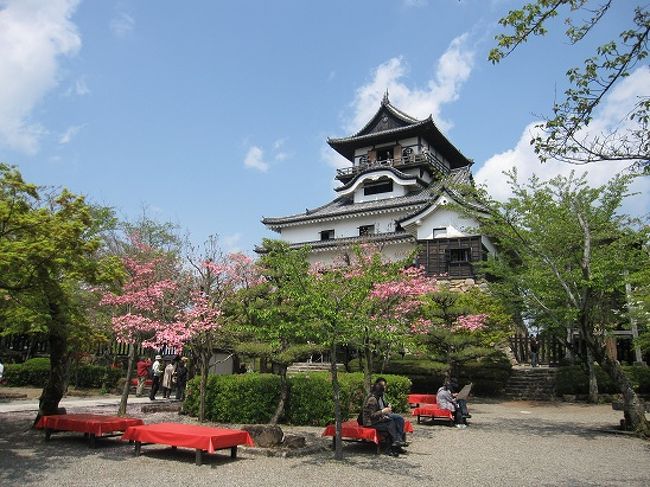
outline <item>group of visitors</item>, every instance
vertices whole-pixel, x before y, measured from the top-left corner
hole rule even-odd
[[[386,402],[384,395],[387,384],[386,379],[379,377],[375,382],[364,403],[363,409],[358,419],[359,424],[373,428],[387,435],[389,439],[388,446],[386,453],[392,456],[398,456],[403,453],[407,453],[406,448],[409,444],[406,439],[404,426],[405,422],[403,417],[394,413],[392,405]],[[436,397],[437,404],[439,408],[448,410],[453,412],[455,426],[462,429],[467,427],[467,418],[471,418],[467,408],[467,401],[463,398],[459,398],[459,388],[456,381],[451,380],[439,388]]]
[[[157,392],[162,388],[163,398],[170,398],[174,387],[176,390],[175,399],[180,400],[185,400],[185,392],[188,376],[187,362],[189,358],[177,356],[172,360],[163,360],[162,355],[156,355],[153,364],[149,358],[142,357],[137,364],[137,373],[138,383],[136,391],[136,397],[142,397],[147,378],[152,380],[149,400],[155,400]]]

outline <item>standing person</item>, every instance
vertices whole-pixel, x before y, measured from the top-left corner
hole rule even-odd
[[[136,373],[138,381],[136,392],[136,397],[141,397],[143,392],[144,387],[149,375],[149,369],[152,364],[150,359],[141,356],[136,365]]]
[[[531,358],[531,367],[537,367],[538,365],[538,360],[539,344],[536,337],[531,334],[529,343]]]
[[[168,398],[170,397],[173,384],[174,367],[171,361],[167,361],[166,366],[163,373],[162,384],[163,394],[163,398]]]
[[[0,383],[1,383],[3,378],[4,372],[4,365],[1,358],[0,359]]]
[[[403,451],[402,448],[405,444],[400,438],[397,426],[394,420],[388,415],[392,413],[392,408],[387,406],[381,409],[379,405],[379,397],[383,395],[383,386],[375,385],[364,403],[362,414],[363,425],[388,434],[391,443],[387,453],[392,456],[397,456]]]
[[[182,357],[176,368],[176,396],[175,396],[177,400],[185,400],[185,389],[187,381],[188,374],[188,370],[185,364],[189,359],[186,357]]]
[[[454,413],[454,422],[456,427],[461,429],[467,427],[460,407],[454,395],[453,390],[454,388],[452,384],[446,383],[437,391],[436,400],[439,408],[442,409],[448,410]]]
[[[161,378],[163,373],[162,362],[162,355],[156,355],[155,360],[151,367],[152,374],[152,384],[151,391],[149,396],[150,400],[155,400],[155,396],[157,393],[160,387]]]

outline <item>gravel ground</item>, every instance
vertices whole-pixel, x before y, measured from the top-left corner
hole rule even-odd
[[[296,458],[282,458],[254,455],[243,448],[237,460],[231,460],[226,452],[204,457],[204,466],[194,466],[194,451],[150,445],[143,448],[143,456],[135,458],[131,447],[114,439],[101,440],[92,451],[79,435],[56,434],[48,444],[43,441],[42,433],[28,430],[34,415],[27,413],[0,414],[0,485],[4,487],[37,485],[70,486],[114,486],[172,484],[179,486],[201,485],[336,486],[359,484],[384,485],[527,486],[650,486],[650,443],[613,430],[621,416],[608,405],[597,406],[560,403],[483,402],[471,404],[473,423],[464,431],[442,425],[416,425],[408,455],[397,458],[374,455],[372,446],[349,444],[344,447],[345,461],[335,462],[330,451]],[[166,413],[146,414],[147,422],[174,421],[193,422],[191,418]],[[308,434],[309,443],[319,442],[320,428],[287,428],[285,432]],[[112,414],[115,408],[95,408],[84,412],[99,411]],[[132,407],[130,414],[140,416],[138,407]]]

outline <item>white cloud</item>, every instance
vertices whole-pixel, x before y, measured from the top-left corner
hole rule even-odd
[[[428,0],[402,0],[402,4],[406,7],[420,7],[427,6],[428,4]]]
[[[45,94],[58,84],[59,57],[63,55],[71,56],[77,53],[81,46],[81,38],[74,23],[69,20],[78,6],[78,0],[0,0],[0,144],[19,151],[31,154],[38,152],[40,138],[47,131],[40,124],[29,119],[32,111]]]
[[[342,156],[337,152],[327,145],[323,145],[321,148],[321,159],[327,163],[330,166],[337,169],[351,166],[350,165],[350,161]]]
[[[623,161],[602,162],[578,166],[551,160],[541,164],[530,143],[533,136],[539,130],[535,126],[541,122],[533,122],[525,128],[514,148],[492,156],[484,163],[476,173],[475,180],[485,185],[494,198],[504,200],[512,195],[503,172],[516,167],[519,180],[524,181],[534,174],[544,179],[559,175],[568,175],[572,170],[579,174],[585,174],[590,185],[597,186],[605,183],[615,175],[627,169],[630,163]],[[635,70],[631,75],[623,80],[605,99],[589,127],[589,134],[596,134],[609,131],[616,127],[623,128],[632,123],[625,117],[640,96],[647,96],[650,85],[650,68],[645,66]],[[625,204],[625,210],[637,215],[647,213],[650,206],[650,178],[646,177],[637,179],[630,189],[641,194],[628,198]]]
[[[260,147],[256,146],[251,146],[248,150],[245,157],[244,162],[244,167],[252,168],[258,170],[262,172],[267,172],[269,168],[269,164],[264,160],[264,155],[263,151]]]
[[[118,12],[115,17],[112,18],[109,24],[110,29],[114,36],[121,39],[126,38],[135,28],[135,20],[132,16],[125,12]]]
[[[273,144],[273,149],[277,151],[281,149],[285,144],[286,142],[286,138],[280,138],[276,140],[275,140]]]
[[[86,95],[90,93],[90,89],[88,87],[86,82],[85,77],[80,77],[82,78],[77,79],[74,86],[74,91],[78,96],[82,96]]]
[[[377,67],[370,82],[360,87],[356,92],[352,105],[353,114],[346,124],[346,130],[352,132],[361,128],[375,113],[387,88],[388,88],[391,102],[405,112],[417,118],[425,118],[431,113],[438,125],[444,130],[451,128],[451,123],[442,119],[440,115],[442,105],[458,99],[461,86],[470,76],[474,62],[474,49],[467,46],[468,33],[453,39],[448,48],[438,60],[434,77],[428,81],[425,88],[410,87],[402,80],[408,74],[408,67],[401,57],[394,57]]]
[[[61,136],[59,139],[59,144],[64,145],[69,143],[80,131],[86,124],[82,124],[80,125],[70,126]]]
[[[227,252],[236,252],[240,251],[240,242],[242,237],[241,233],[235,233],[233,234],[227,235],[221,238],[224,248]]]

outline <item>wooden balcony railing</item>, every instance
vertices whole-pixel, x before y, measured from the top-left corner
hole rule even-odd
[[[399,158],[374,161],[369,161],[365,163],[349,167],[342,168],[337,170],[337,176],[350,176],[373,168],[390,167],[399,168],[399,167],[422,164],[427,164],[433,169],[444,174],[448,172],[447,166],[436,156],[428,152],[424,152],[417,154],[413,154]]]

